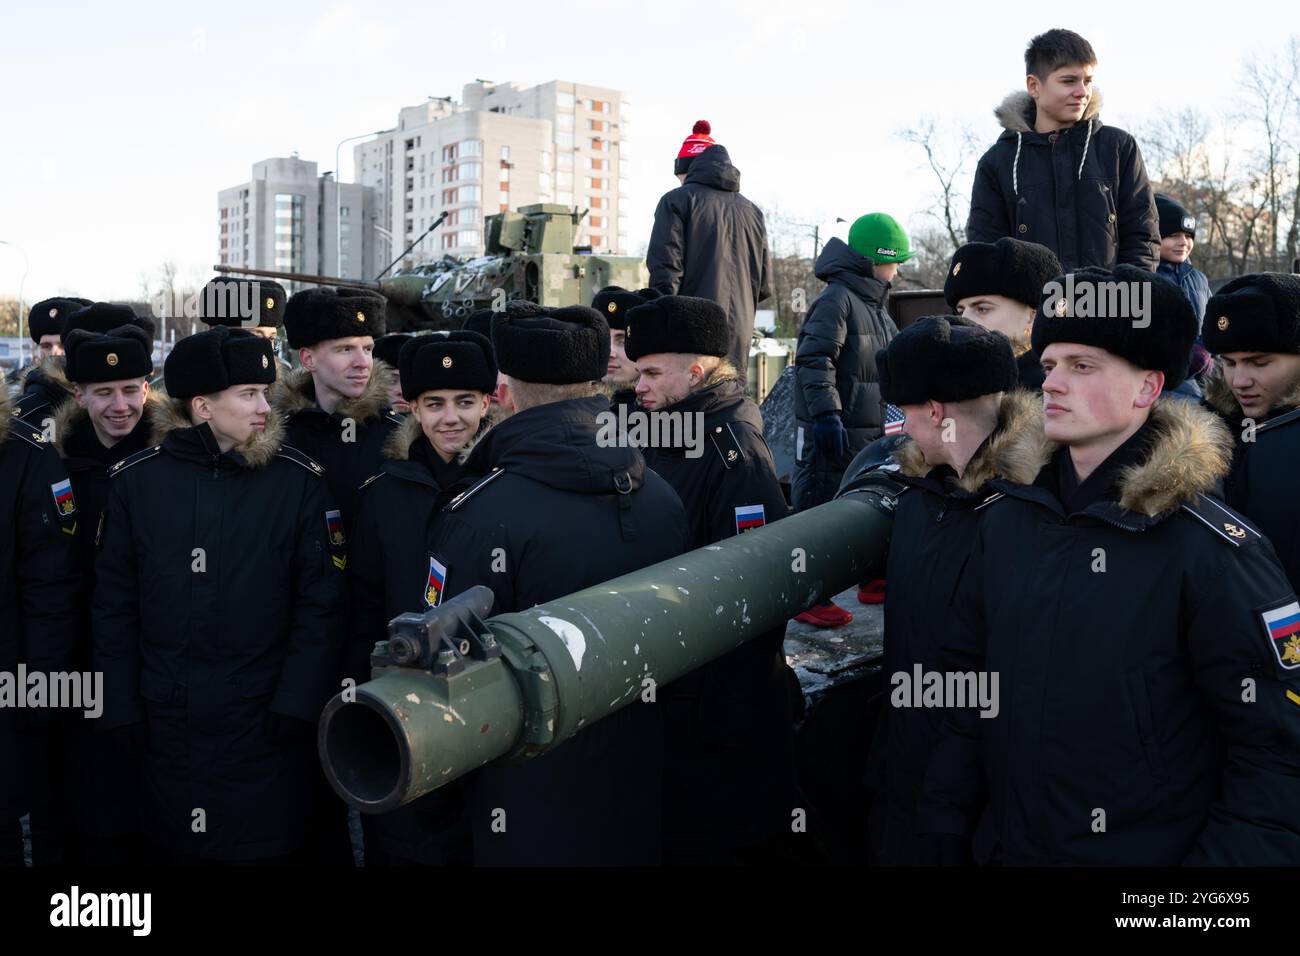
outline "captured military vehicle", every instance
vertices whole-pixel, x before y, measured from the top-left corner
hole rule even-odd
[[[521,206],[518,211],[491,215],[485,218],[485,256],[462,260],[449,256],[373,281],[225,266],[214,267],[218,273],[270,278],[286,282],[369,288],[388,298],[388,331],[405,332],[459,328],[469,314],[477,310],[503,306],[506,300],[523,299],[547,306],[588,304],[600,288],[612,284],[635,290],[648,284],[648,274],[643,261],[636,257],[592,254],[589,247],[574,246],[575,231],[583,215],[557,203]]]

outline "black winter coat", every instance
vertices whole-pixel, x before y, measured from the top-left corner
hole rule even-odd
[[[682,505],[670,486],[649,468],[636,449],[598,446],[599,415],[608,411],[608,399],[598,396],[539,405],[518,413],[487,430],[467,460],[466,469],[486,476],[446,506],[438,518],[432,555],[446,568],[445,595],[451,597],[481,583],[495,592],[494,614],[523,610],[682,553],[689,545]],[[467,779],[476,865],[605,865],[656,862],[660,853],[661,716],[656,706],[637,702],[593,724],[551,751],[519,765],[485,767]],[[507,832],[492,833],[492,810],[507,810]],[[503,550],[508,573],[498,573],[498,548]],[[615,484],[626,481],[631,492],[620,495]]]
[[[875,361],[876,350],[885,348],[898,331],[884,305],[891,285],[872,276],[872,263],[837,238],[830,238],[814,266],[817,277],[828,284],[814,302],[798,334],[795,358],[795,413],[803,442],[795,455],[799,461],[811,461],[814,454],[812,424],[817,415],[838,411],[849,435],[848,454],[853,455],[882,435],[884,408]]]
[[[1159,229],[1153,194],[1139,147],[1131,135],[1114,127],[1104,126],[1098,117],[1102,97],[1096,90],[1081,120],[1073,126],[1047,134],[1034,131],[1035,106],[1027,91],[1010,94],[994,112],[1005,130],[979,161],[973,182],[967,241],[992,242],[1005,236],[1042,244],[1057,254],[1066,273],[1091,265],[1112,270],[1117,263],[1127,263],[1154,271],[1159,260]]]
[[[795,795],[792,721],[783,648],[784,623],[680,679],[666,689],[665,702],[669,725],[664,822],[670,852],[677,860],[756,847],[788,829]],[[761,507],[764,524],[788,514],[756,404],[746,398],[741,383],[724,371],[696,392],[662,410],[666,413],[703,414],[703,454],[688,458],[686,448],[646,448],[647,462],[676,490],[684,505],[691,530],[690,548],[702,547],[737,535],[745,509]]]
[[[913,680],[916,666],[924,673],[940,670],[943,638],[952,627],[952,600],[962,572],[974,547],[980,514],[974,509],[988,494],[989,482],[998,477],[1027,484],[1036,477],[1042,426],[1042,404],[1038,395],[1019,389],[1004,396],[997,430],[972,458],[960,479],[947,465],[931,469],[910,437],[899,441],[884,468],[907,488],[897,499],[886,569],[889,587],[885,603],[884,673],[893,691]],[[870,817],[875,861],[882,865],[920,865],[928,862],[915,830],[916,806],[932,751],[939,736],[943,709],[885,706],[879,721],[869,763],[870,783],[877,792]]]
[[[95,584],[96,534],[110,491],[109,467],[152,444],[155,422],[166,398],[156,391],[150,393],[137,426],[110,449],[104,447],[95,434],[88,412],[72,401],[64,403],[55,417],[55,444],[72,483],[85,533],[77,536],[82,586],[77,604],[79,615],[75,654],[75,668],[88,671],[92,665],[92,632],[91,609]],[[74,782],[67,798],[79,832],[102,837],[137,832],[138,766],[128,727],[96,734],[97,721],[85,718],[80,712],[72,712],[65,724],[66,759],[71,763],[67,779]]]
[[[345,673],[361,683],[370,679],[369,656],[376,642],[387,638],[387,623],[401,613],[426,611],[426,587],[441,505],[462,472],[461,464],[441,462],[421,431],[419,423],[412,415],[392,435],[384,447],[385,461],[379,473],[363,485],[349,548],[349,623],[345,654]],[[390,813],[364,818],[367,855],[431,865],[463,862],[468,852],[468,825],[462,785],[458,780]]]
[[[1245,441],[1242,411],[1216,367],[1207,383],[1206,401],[1225,421],[1234,439],[1233,464],[1224,484],[1224,500],[1256,524],[1273,546],[1293,588],[1300,592],[1300,502],[1294,477],[1300,462],[1300,386],[1266,419],[1257,421],[1252,441]]]
[[[990,800],[975,830],[975,859],[1014,865],[1300,865],[1300,660],[1283,664],[1287,639],[1270,640],[1269,623],[1300,609],[1269,543],[1242,517],[1207,494],[1228,467],[1232,441],[1216,417],[1184,400],[1162,399],[1149,422],[1074,492],[1067,450],[1044,449],[1044,467],[1031,487],[995,480],[954,606],[953,625],[944,635],[944,671],[999,674],[998,716],[982,720],[973,709],[949,711],[927,778],[917,825],[923,832],[964,833],[977,817],[980,752]]]
[[[16,680],[18,663],[24,663],[28,671],[49,674],[72,669],[77,619],[76,595],[81,587],[75,536],[85,532],[74,496],[65,496],[66,473],[55,451],[38,430],[15,418],[9,394],[0,388],[0,671]],[[32,768],[29,730],[35,725],[48,725],[50,713],[7,706],[0,710],[0,822],[14,821],[29,809]]]
[[[385,442],[402,423],[402,418],[388,409],[388,387],[393,374],[391,367],[377,362],[364,392],[359,397],[341,402],[333,413],[327,413],[316,404],[313,379],[305,368],[282,374],[270,390],[269,400],[275,412],[283,417],[286,443],[304,453],[323,467],[330,497],[343,516],[345,534],[350,534],[356,511],[358,491],[361,485],[380,470],[384,460],[382,450]]]
[[[303,845],[306,804],[317,772],[313,730],[326,699],[338,689],[345,555],[330,539],[338,522],[318,466],[300,452],[281,444],[278,422],[270,418],[266,432],[241,449],[221,455],[207,424],[193,427],[175,411],[161,443],[115,465],[102,529],[94,607],[94,658],[105,680],[104,730],[143,720],[147,735],[142,784],[142,816],[146,833],[173,852],[219,860],[252,860],[289,854]],[[192,831],[194,809],[204,810],[206,832]]]
[[[694,159],[683,185],[665,194],[657,206],[646,258],[651,286],[662,293],[707,298],[719,304],[728,313],[732,345],[728,358],[745,380],[757,304],[771,295],[772,264],[762,211],[739,193],[740,171],[734,167],[724,146],[711,146]]]

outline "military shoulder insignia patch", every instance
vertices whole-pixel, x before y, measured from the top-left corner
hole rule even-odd
[[[735,521],[736,531],[738,535],[765,525],[765,506],[760,504],[736,506],[735,511]]]
[[[61,516],[70,516],[75,512],[76,506],[70,479],[64,479],[51,485],[51,491],[55,501],[56,509]]]
[[[471,486],[457,495],[445,506],[444,511],[454,511],[463,505],[491,482],[506,473],[498,466],[488,474]]]
[[[291,445],[282,445],[277,453],[277,457],[284,458],[297,464],[313,474],[321,477],[324,473],[323,467],[310,457]]]
[[[335,547],[340,547],[345,544],[345,535],[340,511],[336,510],[325,511],[325,518],[330,544]]]
[[[159,444],[135,453],[117,462],[108,469],[108,473],[111,477],[119,474],[128,468],[140,462],[153,458],[161,453],[161,445]]]
[[[716,426],[710,434],[710,438],[726,469],[730,469],[734,466],[747,458],[746,454],[730,423],[724,425]]]
[[[1260,613],[1268,638],[1280,665],[1287,670],[1300,669],[1300,603],[1292,601],[1286,604]]]
[[[1248,524],[1241,516],[1225,507],[1212,497],[1203,494],[1197,496],[1193,501],[1182,504],[1181,509],[1191,515],[1202,525],[1213,532],[1224,542],[1238,546],[1260,539],[1260,533]]]
[[[425,590],[425,602],[428,607],[436,607],[440,604],[445,588],[447,573],[447,568],[435,556],[429,555],[428,573]]]

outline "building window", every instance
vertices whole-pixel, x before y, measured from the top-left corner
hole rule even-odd
[[[603,227],[603,218],[599,216],[591,216],[589,219],[590,226],[594,231]]]
[[[460,222],[469,224],[480,222],[480,209],[476,206],[469,206],[458,210]]]
[[[604,112],[608,111],[609,104],[608,101],[596,100],[588,100],[586,105],[589,110],[593,112]]]
[[[346,206],[342,206],[339,211],[340,217],[348,217],[350,214],[350,207]]]
[[[604,151],[604,142],[601,138],[597,137],[589,140],[589,148],[594,151]]]
[[[481,187],[476,185],[471,186],[465,186],[458,189],[460,196],[459,202],[478,202],[481,198]]]
[[[278,271],[303,272],[304,265],[305,197],[297,194],[274,194],[275,221],[274,266]]]
[[[573,92],[557,92],[556,104],[558,109],[563,110],[572,110],[575,105],[575,98]]]
[[[557,188],[562,189],[571,189],[573,185],[573,173],[566,171],[557,171],[555,180]]]
[[[461,157],[472,156],[481,156],[481,142],[478,140],[466,140],[459,143],[459,154]]]
[[[500,152],[500,159],[509,161],[511,154],[511,149],[509,145],[502,145]]]
[[[571,191],[557,191],[556,194],[555,199],[557,203],[568,206],[572,206],[573,202],[573,195]]]
[[[557,131],[555,137],[555,141],[558,148],[565,149],[572,149],[574,146],[574,134],[571,132],[561,132]]]
[[[604,201],[601,197],[591,197],[591,208],[596,209],[602,208]]]
[[[558,169],[572,169],[574,165],[573,157],[572,153],[561,152],[557,154],[556,163]]]
[[[456,179],[460,181],[481,179],[482,173],[481,163],[475,163],[462,163],[456,169]]]
[[[454,162],[457,157],[457,150],[455,145],[444,146],[442,153],[442,159],[444,163]]]
[[[550,174],[545,172],[538,173],[538,187],[541,192],[549,192],[552,187],[552,179]]]
[[[559,113],[556,117],[556,130],[572,131],[574,128],[574,117],[572,113]]]

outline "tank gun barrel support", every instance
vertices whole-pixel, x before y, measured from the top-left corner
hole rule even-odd
[[[336,695],[326,706],[318,725],[318,749],[326,777],[343,800],[366,813],[388,812],[495,760],[525,760],[547,752],[588,725],[627,705],[652,698],[653,692],[861,579],[866,570],[882,566],[892,525],[893,501],[890,488],[865,485],[853,494],[754,530],[524,611],[490,616],[492,596],[487,588],[475,588],[421,614],[403,614],[390,622],[388,639],[375,644],[370,681]]]

